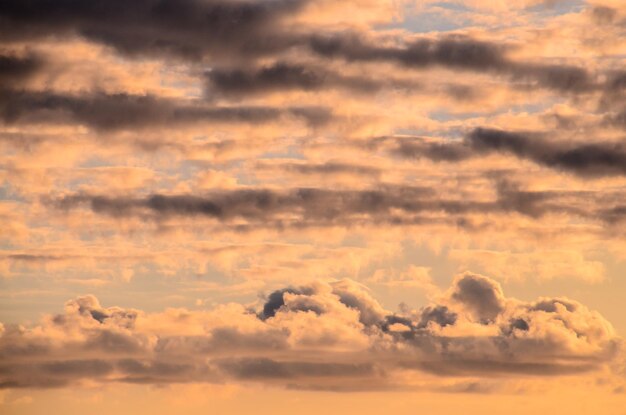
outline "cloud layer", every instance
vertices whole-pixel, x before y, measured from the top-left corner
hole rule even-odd
[[[3,359],[0,384],[5,388],[58,387],[89,381],[161,384],[236,380],[302,388],[327,388],[339,390],[393,388],[405,388],[417,385],[424,376],[485,379],[496,376],[508,379],[530,376],[561,376],[600,371],[618,356],[621,342],[610,324],[598,313],[575,301],[565,298],[542,298],[529,303],[505,297],[498,282],[477,274],[467,273],[456,276],[449,290],[434,303],[421,309],[395,313],[385,310],[366,288],[352,280],[321,282],[276,290],[268,295],[264,303],[252,308],[237,304],[227,304],[211,310],[170,309],[157,314],[117,307],[103,307],[93,295],[82,296],[65,303],[65,313],[46,316],[37,326],[4,326],[0,340],[0,355]],[[432,381],[431,389],[441,387],[438,381]]]
[[[262,0],[138,0],[134,1],[6,0],[0,2],[0,273],[3,330],[0,339],[0,384],[5,389],[63,387],[90,384],[260,383],[307,390],[416,390],[462,392],[519,391],[550,376],[624,388],[620,346],[625,324],[622,299],[626,253],[626,8],[617,0],[560,1]],[[407,296],[424,307],[386,310]],[[469,268],[497,279],[461,273],[446,291],[448,277]],[[64,313],[50,314],[69,297]],[[544,292],[554,297],[521,302]],[[259,292],[267,293],[259,303],[248,303]],[[40,323],[19,325],[45,313]],[[564,296],[578,297],[598,312]]]

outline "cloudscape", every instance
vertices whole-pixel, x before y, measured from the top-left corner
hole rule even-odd
[[[4,0],[0,2],[0,412],[8,414],[214,413],[235,414],[346,413],[449,414],[508,413],[626,414],[626,3],[620,0],[107,0]]]

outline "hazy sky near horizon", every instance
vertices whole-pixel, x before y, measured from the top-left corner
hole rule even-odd
[[[626,3],[621,0],[454,0],[450,1],[374,0],[3,0],[0,4],[0,413],[164,413],[305,413],[524,413],[533,412],[626,414],[626,72]]]

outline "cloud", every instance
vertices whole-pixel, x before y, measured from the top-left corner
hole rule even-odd
[[[7,319],[49,307],[36,299],[82,288],[103,292],[141,290],[152,310],[174,304],[211,304],[269,289],[260,304],[230,304],[207,310],[169,309],[160,313],[103,305],[92,295],[70,300],[65,311],[34,324],[5,325],[0,342],[0,381],[6,387],[67,386],[95,381],[164,384],[188,382],[262,382],[298,389],[352,390],[410,388],[421,382],[429,390],[489,390],[483,380],[584,374],[605,369],[620,342],[604,318],[565,297],[521,302],[504,295],[498,283],[476,274],[460,274],[447,291],[430,277],[456,265],[503,278],[570,284],[569,278],[610,284],[587,286],[601,296],[610,288],[624,253],[626,150],[623,144],[625,75],[620,66],[624,53],[624,9],[615,0],[581,6],[533,7],[540,0],[439,2],[303,0],[153,0],[88,2],[76,0],[8,0],[0,2],[0,165],[1,276],[6,282]],[[417,310],[388,311],[384,306],[397,286],[405,294],[422,291],[430,303]],[[371,271],[373,285],[387,294],[380,297],[352,280],[310,282],[312,278],[360,276]],[[417,254],[429,266],[373,272],[390,264],[400,267]],[[148,299],[147,280],[157,296]]]
[[[196,221],[209,220],[244,231],[247,226],[265,228],[285,229],[290,228],[365,225],[404,225],[411,224],[418,225],[427,218],[444,214],[448,224],[460,225],[466,217],[477,216],[517,214],[535,220],[551,215],[562,215],[606,223],[620,221],[622,216],[619,202],[621,193],[606,199],[607,203],[588,205],[587,200],[591,193],[583,191],[533,191],[520,189],[517,184],[506,180],[495,180],[495,196],[488,199],[471,199],[439,194],[433,189],[422,187],[398,186],[384,186],[361,190],[332,190],[316,188],[274,189],[228,189],[198,194],[182,194],[176,195],[156,194],[138,197],[128,196],[111,196],[83,193],[70,194],[56,197],[43,197],[41,200],[45,206],[67,213],[77,209],[86,208],[96,214],[117,218],[138,218],[143,220],[160,222],[180,218],[189,218]]]
[[[489,322],[496,318],[504,309],[504,299],[502,291],[499,285],[495,281],[483,276],[472,274],[466,274],[458,277],[454,284],[454,289],[450,295],[453,300],[463,304],[464,307],[473,313],[474,317],[479,321]]]
[[[77,35],[109,45],[126,54],[155,55],[172,55],[199,60],[204,54],[224,55],[261,53],[286,47],[287,39],[277,34],[275,29],[282,19],[299,11],[308,2],[297,0],[247,1],[197,0],[171,1],[140,0],[130,5],[122,1],[115,0],[100,4],[87,4],[80,1],[70,0],[51,2],[40,0],[26,3],[16,0],[10,0],[0,5],[0,40],[31,40],[52,36],[68,36]]]
[[[476,129],[469,135],[468,139],[472,146],[480,151],[497,151],[512,154],[521,158],[528,159],[545,166],[560,169],[582,175],[592,176],[613,175],[626,175],[626,147],[620,143],[607,143],[571,144],[567,143],[559,144],[543,139],[538,139],[524,134],[488,129]]]
[[[395,61],[409,67],[424,67],[434,65],[457,67],[462,69],[485,70],[496,69],[505,65],[502,47],[491,43],[478,41],[460,36],[456,37],[452,36],[441,40],[421,39],[410,43],[404,47],[391,47],[377,46],[369,43],[356,33],[341,34],[315,37],[311,39],[310,46],[313,51],[322,56],[333,58],[341,58],[351,61]]]
[[[323,175],[336,177],[343,174],[358,176],[379,176],[381,173],[381,169],[372,166],[330,161],[316,164],[309,162],[289,162],[291,161],[279,162],[273,159],[271,162],[265,161],[260,161],[256,163],[255,168],[262,171],[282,172],[293,173],[304,175]]]
[[[592,91],[597,88],[592,75],[582,68],[569,65],[528,63],[511,60],[506,56],[509,48],[506,44],[483,41],[460,35],[449,35],[434,39],[425,38],[414,40],[409,40],[398,46],[382,46],[368,41],[356,33],[342,33],[311,37],[310,48],[319,55],[328,58],[339,58],[352,62],[391,62],[413,69],[422,69],[434,66],[438,66],[456,70],[465,70],[507,76],[510,81],[564,92],[581,93]]]
[[[275,291],[271,293],[268,297],[267,301],[264,305],[262,310],[259,316],[262,319],[266,319],[274,316],[281,307],[285,306],[284,295],[285,293],[294,294],[300,294],[313,293],[312,289],[307,287],[299,288],[287,288]]]
[[[404,82],[382,81],[372,77],[342,75],[313,65],[296,64],[284,62],[275,63],[252,70],[248,69],[213,69],[206,74],[209,85],[208,95],[215,92],[225,95],[243,95],[294,90],[315,91],[325,89],[340,88],[355,92],[366,93],[372,93],[386,86],[399,85],[410,87],[412,83]]]
[[[411,139],[399,139],[394,141],[396,141],[391,149],[391,154],[404,158],[427,158],[434,161],[451,162],[457,162],[465,160],[475,156],[470,148],[463,143],[448,141],[440,142],[418,138]]]
[[[85,125],[99,131],[109,131],[181,126],[200,123],[251,123],[256,124],[279,120],[287,116],[301,118],[313,125],[323,124],[329,120],[331,115],[329,110],[321,107],[305,107],[281,108],[257,106],[210,106],[202,102],[179,101],[147,95],[109,94],[99,93],[80,95],[64,95],[46,92],[5,90],[0,90],[0,115],[5,124],[28,123],[74,124]]]
[[[477,128],[470,131],[462,141],[436,141],[419,138],[396,140],[396,144],[391,149],[392,154],[405,158],[425,158],[440,162],[457,162],[474,158],[479,158],[494,153],[510,155],[550,168],[572,173],[584,177],[621,176],[626,175],[626,146],[619,142],[599,142],[581,143],[550,139],[547,134],[510,131],[487,128]]]
[[[237,63],[247,68],[215,69],[208,73],[208,79],[218,91],[237,94],[266,91],[278,88],[313,90],[326,87],[341,87],[355,91],[370,92],[394,82],[383,82],[370,78],[339,75],[325,69],[281,62],[252,71],[248,69],[248,63],[260,57],[279,56],[294,49],[309,50],[318,58],[331,59],[339,58],[352,62],[388,62],[415,69],[440,66],[456,70],[468,70],[508,77],[512,83],[551,89],[560,92],[585,93],[598,88],[593,77],[585,68],[570,65],[517,62],[507,56],[511,48],[507,43],[473,39],[467,35],[445,34],[437,38],[398,36],[395,45],[382,44],[365,31],[334,30],[332,15],[317,21],[309,0],[234,1],[214,0],[159,1],[143,0],[135,2],[131,7],[117,0],[101,5],[85,5],[73,0],[51,3],[41,0],[25,4],[17,0],[9,0],[0,7],[2,27],[0,39],[29,41],[52,36],[66,37],[80,36],[94,42],[111,46],[123,54],[146,56],[173,56],[199,62],[210,55],[212,62]],[[331,1],[316,5],[315,10],[331,10],[338,5]],[[373,6],[356,2],[355,6]]]
[[[44,62],[42,58],[33,54],[23,56],[7,54],[0,54],[0,88],[15,87],[19,86],[38,72],[44,67]]]
[[[213,310],[191,311],[173,308],[159,314],[115,307],[102,307],[95,297],[89,295],[67,301],[64,314],[46,316],[37,326],[5,325],[0,338],[0,385],[5,388],[59,387],[84,382],[123,382],[155,384],[234,381],[259,382],[290,387],[317,389],[326,385],[337,390],[350,390],[349,384],[372,388],[409,387],[411,382],[434,373],[441,377],[471,376],[486,379],[494,375],[513,379],[523,376],[557,376],[598,371],[615,360],[621,340],[602,316],[577,302],[566,298],[541,298],[531,303],[505,297],[498,283],[484,276],[467,273],[456,276],[448,291],[435,303],[418,310],[405,310],[404,314],[395,314],[382,308],[364,287],[353,281],[317,282],[299,287],[288,287],[271,292],[264,303],[252,309],[236,304],[223,305]],[[433,388],[442,387],[434,380]]]
[[[594,20],[599,24],[612,23],[616,17],[618,13],[616,9],[610,7],[602,6],[595,6],[591,8],[591,13]]]

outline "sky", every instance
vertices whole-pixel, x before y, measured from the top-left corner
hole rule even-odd
[[[626,415],[626,3],[621,0],[106,0],[4,0],[0,2],[0,413],[126,414],[147,413],[365,414],[552,413]]]

